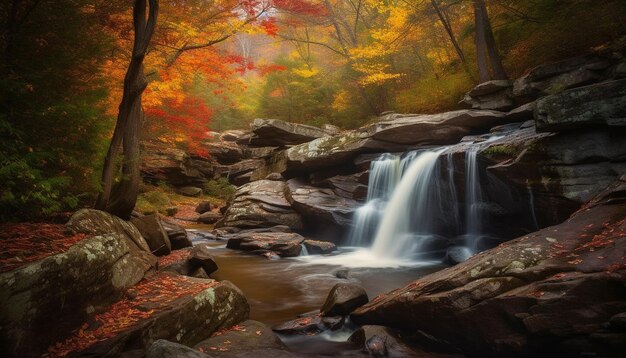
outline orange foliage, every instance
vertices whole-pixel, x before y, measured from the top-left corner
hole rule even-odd
[[[32,223],[20,223],[18,224],[4,224],[0,225],[0,247],[2,248],[0,252],[0,272],[10,271],[20,267],[28,263],[43,259],[43,258],[67,251],[72,246],[85,238],[85,234],[73,234],[67,231],[64,225],[56,224]]]
[[[147,319],[169,308],[174,301],[182,297],[195,295],[202,291],[220,284],[216,281],[208,281],[200,283],[184,276],[164,274],[159,274],[144,280],[129,290],[128,296],[133,298],[126,298],[110,306],[107,311],[96,315],[88,322],[84,323],[80,328],[74,331],[71,337],[50,347],[44,357],[64,357],[73,352],[79,352],[97,343],[108,339],[139,324],[143,320]]]

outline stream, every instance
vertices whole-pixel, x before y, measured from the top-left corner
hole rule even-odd
[[[336,284],[342,282],[350,282],[359,284],[367,291],[370,300],[378,295],[403,286],[421,277],[444,267],[441,263],[431,262],[398,263],[370,260],[369,254],[363,249],[340,247],[338,251],[330,255],[314,255],[272,260],[256,255],[247,255],[239,251],[227,249],[225,241],[199,240],[194,243],[206,242],[214,249],[213,254],[219,270],[211,276],[218,280],[229,280],[241,289],[248,300],[251,308],[250,319],[262,322],[270,327],[296,318],[301,315],[321,308],[331,288]],[[325,354],[346,350],[346,340],[355,328],[348,323],[344,329],[331,333],[325,332],[316,336],[281,336],[282,340],[295,352]],[[347,274],[348,279],[336,277]],[[371,262],[373,267],[368,267],[367,262]]]

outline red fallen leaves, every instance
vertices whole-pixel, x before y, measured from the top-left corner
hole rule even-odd
[[[168,218],[168,220],[173,221],[178,224],[183,226],[187,224],[187,225],[191,222],[196,222],[200,216],[195,210],[197,203],[195,202],[188,202],[190,203],[184,202],[186,203],[180,203],[177,207],[178,210],[174,217]]]
[[[110,306],[108,310],[91,318],[89,323],[83,324],[80,328],[73,332],[72,336],[63,342],[59,342],[50,347],[44,357],[63,357],[72,352],[81,351],[96,343],[110,338],[132,327],[141,321],[150,317],[156,313],[168,309],[173,301],[185,296],[193,296],[204,290],[218,285],[217,281],[199,283],[184,276],[161,274],[145,279],[128,291],[128,297],[121,300]]]
[[[64,225],[58,224],[32,223],[8,223],[0,225],[0,272],[10,271],[20,267],[28,263],[43,259],[43,258],[67,251],[72,246],[84,239],[86,235],[82,234],[72,234],[67,231]]]
[[[603,230],[598,234],[594,235],[592,239],[586,243],[576,248],[575,252],[583,250],[593,251],[613,244],[615,239],[626,236],[626,232],[620,227],[626,222],[626,218],[622,220],[614,223],[605,222],[603,225]],[[586,226],[591,228],[591,225]]]
[[[239,325],[235,325],[233,326],[229,328],[225,328],[215,332],[210,336],[213,337],[214,337],[223,335],[228,332],[233,331],[247,332],[245,327]]]
[[[182,261],[186,259],[191,255],[191,251],[189,250],[173,250],[172,253],[166,256],[162,256],[158,258],[158,267],[162,268],[170,265],[174,263]]]

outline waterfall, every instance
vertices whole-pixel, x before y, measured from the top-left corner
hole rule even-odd
[[[428,233],[422,232],[430,217],[428,210],[428,200],[432,177],[439,155],[445,149],[441,149],[435,152],[431,151],[424,151],[418,154],[408,165],[404,174],[385,208],[385,212],[375,237],[372,249],[373,253],[380,256],[393,257],[401,257],[413,254],[421,245],[424,240],[428,238]],[[411,227],[417,228],[417,232],[412,232]]]
[[[480,250],[480,241],[485,235],[483,231],[483,212],[487,207],[484,202],[481,184],[481,173],[477,159],[479,150],[487,143],[500,138],[493,136],[481,142],[460,144],[456,147],[444,147],[412,151],[400,156],[392,154],[383,154],[371,163],[367,203],[355,212],[353,223],[347,242],[348,246],[370,247],[369,251],[373,257],[386,260],[408,260],[412,262],[444,258],[448,249],[456,250],[452,255],[466,258]],[[460,198],[455,182],[455,174],[454,153],[459,153],[460,149],[465,151],[465,186],[464,197]],[[441,154],[448,151],[446,155]]]
[[[477,155],[479,146],[473,146],[466,152],[465,159],[465,174],[466,178],[465,189],[465,201],[466,217],[465,230],[466,246],[475,252],[480,239],[481,221],[481,209],[482,197],[479,172],[477,164]]]
[[[400,159],[398,156],[387,153],[382,155],[377,159],[371,162],[370,167],[370,175],[368,187],[367,200],[370,201],[376,199],[388,200],[399,180],[400,176]]]
[[[400,157],[392,154],[386,153],[371,162],[368,187],[367,199],[367,203],[355,212],[352,227],[347,240],[348,246],[364,246],[369,245],[379,223],[386,202],[390,197],[400,178],[401,172],[401,164]]]

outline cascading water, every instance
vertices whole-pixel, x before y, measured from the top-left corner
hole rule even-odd
[[[481,184],[481,174],[477,158],[479,150],[487,143],[500,138],[493,136],[481,142],[473,143],[462,143],[453,147],[446,147],[408,152],[401,157],[391,154],[384,154],[371,163],[367,203],[356,211],[348,242],[349,246],[370,247],[369,253],[374,257],[383,260],[419,261],[437,258],[442,259],[449,250],[450,244],[454,248],[455,258],[448,257],[455,262],[460,256],[465,259],[481,249],[481,239],[487,236],[483,233],[483,211],[488,207],[484,202]],[[454,174],[460,175],[454,163],[455,153],[465,152],[465,162],[463,174],[465,178],[464,196],[459,197]]]
[[[473,146],[466,151],[465,160],[465,174],[466,178],[465,189],[465,210],[466,214],[465,231],[465,244],[471,251],[475,252],[480,239],[481,225],[481,210],[482,196],[480,182],[479,172],[477,164],[477,160],[478,146]]]
[[[418,154],[408,165],[385,210],[385,214],[377,231],[372,248],[373,253],[380,256],[393,257],[405,257],[418,250],[422,243],[430,234],[424,229],[428,227],[430,217],[428,212],[429,192],[431,188],[432,176],[439,156],[446,148],[435,151],[424,151]]]
[[[401,164],[400,157],[388,153],[382,155],[370,164],[370,176],[368,186],[367,203],[355,212],[351,231],[349,235],[348,242],[348,246],[365,246],[369,244],[378,226],[386,202],[390,197],[400,178],[401,172]]]

